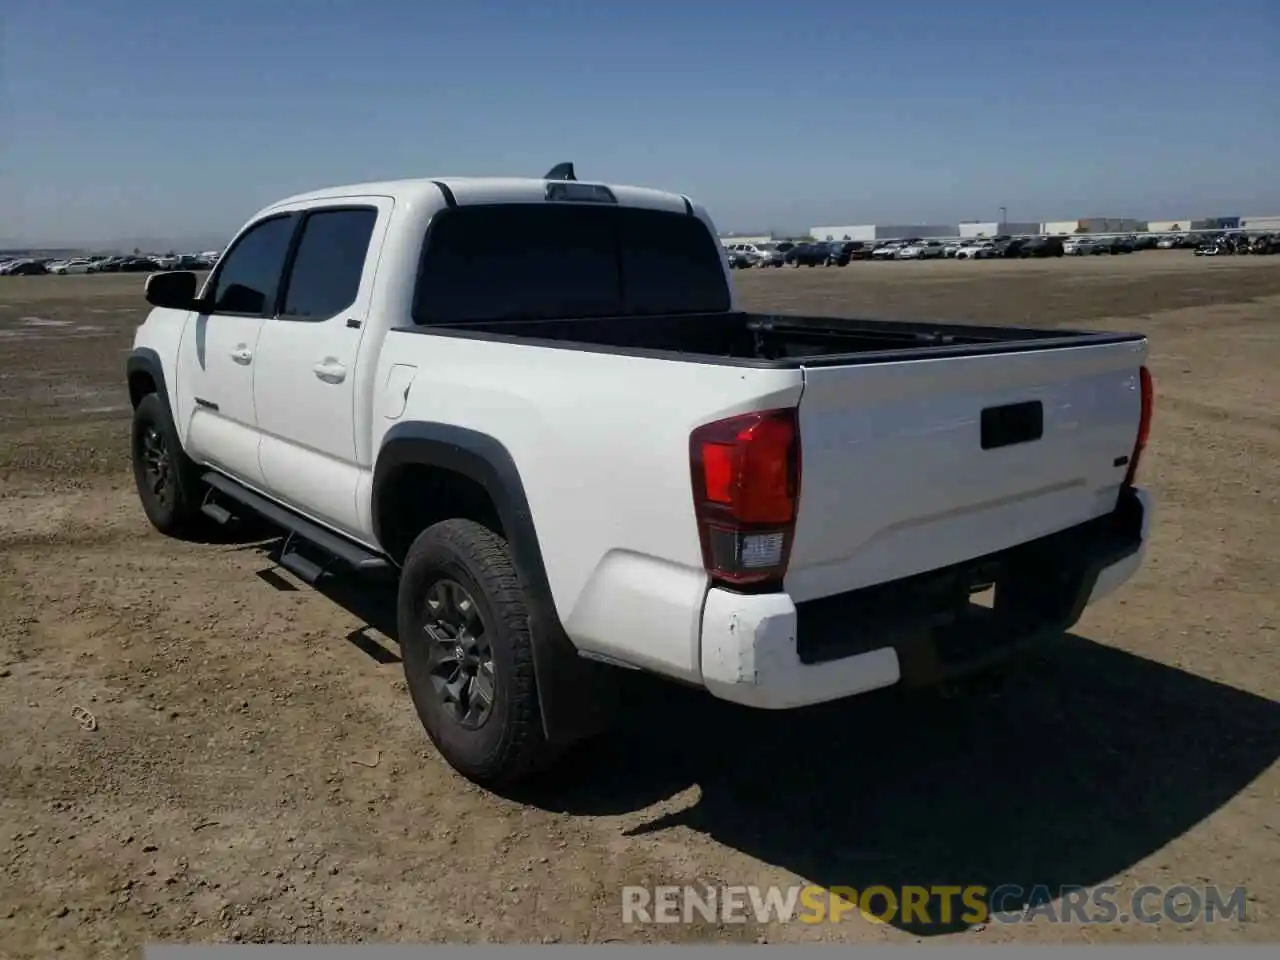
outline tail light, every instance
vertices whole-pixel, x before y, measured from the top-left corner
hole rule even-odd
[[[1125,488],[1134,484],[1139,463],[1148,442],[1153,411],[1154,395],[1152,378],[1147,367],[1140,367],[1141,414],[1137,436],[1124,483]]]
[[[798,503],[801,457],[795,408],[754,413],[717,421],[697,428],[691,435],[690,451],[694,504],[705,568],[714,581],[734,586],[780,582],[786,569],[794,534]]]

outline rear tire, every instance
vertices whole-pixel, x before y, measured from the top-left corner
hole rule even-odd
[[[199,469],[184,453],[167,406],[156,393],[151,393],[142,398],[133,414],[131,457],[138,494],[147,518],[159,533],[181,539],[207,528],[207,519],[201,511],[202,484]]]
[[[545,741],[534,670],[532,640],[523,588],[505,539],[471,520],[451,519],[428,528],[415,539],[404,561],[399,587],[398,626],[406,680],[416,711],[430,739],[453,770],[475,783],[488,788],[509,785],[541,768],[558,755]]]

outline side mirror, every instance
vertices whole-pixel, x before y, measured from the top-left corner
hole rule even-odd
[[[195,308],[197,281],[195,273],[188,271],[175,271],[151,274],[147,279],[145,286],[145,298],[149,304],[156,307],[183,310],[190,310]]]

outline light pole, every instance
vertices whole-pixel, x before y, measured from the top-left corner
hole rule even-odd
[[[1000,219],[997,231],[1002,233],[1007,220],[1007,208],[1004,206],[999,207]]]

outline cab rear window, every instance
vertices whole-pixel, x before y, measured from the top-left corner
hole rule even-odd
[[[729,310],[730,296],[719,243],[696,216],[625,207],[549,203],[464,206],[446,210],[434,217],[427,233],[415,295],[414,322],[423,325],[451,325],[496,321],[721,312]]]

